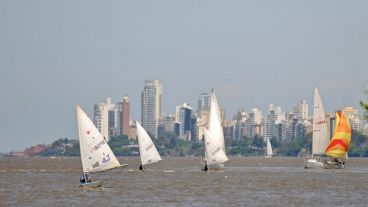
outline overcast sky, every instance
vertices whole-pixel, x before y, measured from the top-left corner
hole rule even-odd
[[[176,0],[87,1],[78,0],[53,1],[1,0],[0,5],[0,152],[7,152],[13,149],[19,149],[39,143],[50,143],[60,137],[77,138],[75,107],[78,103],[92,116],[93,104],[101,102],[109,95],[115,103],[126,95],[130,97],[133,120],[140,117],[140,95],[146,79],[159,79],[163,87],[163,113],[174,113],[176,105],[187,102],[195,106],[198,95],[215,88],[219,103],[226,111],[227,118],[231,118],[239,107],[249,111],[254,107],[262,108],[264,116],[270,103],[281,106],[286,112],[301,99],[306,99],[311,109],[314,86],[318,86],[327,111],[333,111],[344,105],[358,106],[358,101],[365,98],[362,92],[363,85],[368,79],[368,1],[339,1],[335,0],[315,1],[268,1],[256,0],[252,1]]]

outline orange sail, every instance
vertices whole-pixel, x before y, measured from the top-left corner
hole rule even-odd
[[[349,147],[351,140],[351,129],[350,127],[348,118],[343,115],[341,111],[340,111],[336,113],[336,125],[335,129],[334,134],[330,142],[325,151],[325,155],[335,158],[346,158],[347,153],[349,149]]]

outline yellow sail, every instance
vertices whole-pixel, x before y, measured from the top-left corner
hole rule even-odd
[[[346,158],[349,148],[351,140],[351,129],[350,127],[348,118],[343,115],[341,111],[340,111],[336,113],[336,122],[334,134],[330,142],[325,151],[325,155],[335,158]]]

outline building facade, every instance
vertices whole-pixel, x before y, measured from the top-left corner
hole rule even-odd
[[[106,100],[98,104],[94,104],[94,123],[96,127],[104,138],[105,140],[109,141],[110,139],[110,134],[113,134],[113,129],[114,131],[116,121],[115,118],[115,106],[111,103],[111,99],[109,96]],[[112,115],[113,113],[113,117],[111,117]],[[109,117],[110,114],[110,119]]]
[[[184,103],[181,105],[176,107],[176,122],[179,124],[179,128],[177,136],[182,139],[187,140],[191,140],[192,117],[192,113],[193,109],[189,104],[185,103]]]
[[[130,104],[129,99],[126,95],[121,101],[117,103],[118,111],[118,118],[119,134],[122,135],[129,135],[130,131]]]
[[[162,87],[159,81],[160,80],[146,80],[145,83],[144,89],[142,93],[141,100],[141,119],[143,128],[145,128],[148,133],[155,138],[159,137],[158,136],[158,128],[161,111],[162,88]]]

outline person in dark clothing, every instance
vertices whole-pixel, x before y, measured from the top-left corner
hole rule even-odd
[[[209,171],[208,170],[207,162],[204,167],[205,168],[201,170],[205,171]]]
[[[80,176],[80,183],[85,183],[85,179],[84,174]]]
[[[91,181],[89,176],[86,172],[86,174],[82,174],[80,178],[80,182],[81,184],[86,183],[91,183]]]
[[[144,171],[144,168],[142,164],[140,164],[139,169],[139,170]]]

